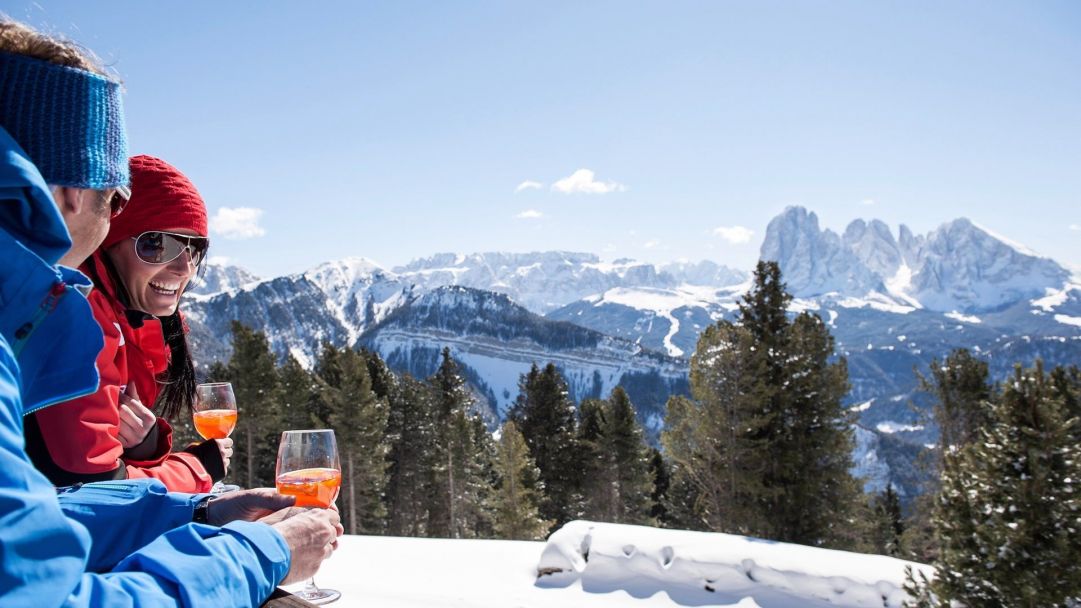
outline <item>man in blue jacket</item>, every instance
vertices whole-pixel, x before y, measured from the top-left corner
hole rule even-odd
[[[95,249],[108,229],[109,215],[122,212],[122,191],[127,182],[127,150],[118,83],[104,76],[77,46],[53,40],[15,22],[0,20],[0,606],[240,606],[261,604],[277,584],[307,579],[333,550],[341,530],[336,513],[328,510],[295,511],[283,508],[293,501],[268,490],[247,491],[211,500],[205,495],[170,494],[156,481],[107,482],[58,491],[32,465],[24,451],[23,415],[95,390],[99,379],[93,363],[103,341],[84,294],[90,283],[77,272],[56,264],[61,261],[74,267]]]

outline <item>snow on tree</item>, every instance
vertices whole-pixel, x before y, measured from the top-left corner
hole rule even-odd
[[[953,601],[973,608],[986,606],[1051,607],[1074,606],[1081,593],[1081,449],[1076,407],[1069,405],[1078,395],[1067,383],[1055,382],[1066,374],[1056,369],[1049,378],[1038,361],[1034,369],[1023,370],[1019,365],[992,406],[988,425],[967,445],[949,450],[943,461],[942,485],[932,522],[940,538],[941,554],[935,565],[939,573],[932,582],[911,580],[912,606],[948,605]]]

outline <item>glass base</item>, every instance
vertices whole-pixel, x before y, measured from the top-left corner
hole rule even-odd
[[[338,600],[341,596],[340,592],[332,589],[318,588],[314,589],[310,587],[294,593],[293,595],[312,604],[319,605],[327,604]]]

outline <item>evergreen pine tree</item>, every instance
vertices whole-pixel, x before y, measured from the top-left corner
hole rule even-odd
[[[662,504],[665,514],[662,523],[664,527],[687,530],[704,531],[714,530],[703,517],[704,511],[700,494],[699,485],[695,483],[694,478],[683,464],[677,461],[670,461],[666,459],[664,462],[669,472],[668,478],[669,482]]]
[[[901,507],[898,495],[893,489],[892,484],[887,484],[886,489],[873,497],[870,505],[873,522],[871,544],[871,550],[879,554],[900,557],[902,553],[902,540],[905,529]]]
[[[948,452],[944,460],[942,489],[932,523],[941,538],[941,555],[935,564],[939,573],[929,588],[943,606],[955,601],[970,607],[1013,606],[1028,608],[1069,606],[1081,595],[1081,493],[1077,492],[1081,471],[1081,448],[1076,441],[1080,421],[1071,415],[1070,408],[1038,363],[1034,371],[1017,368],[1013,378],[991,410],[991,421],[976,440]]]
[[[476,525],[483,512],[483,459],[477,445],[469,410],[474,402],[447,347],[442,350],[440,366],[430,381],[435,395],[434,421],[435,425],[435,440],[432,445],[433,459],[432,478],[429,488],[431,495],[428,526],[429,535],[456,538],[473,537]]]
[[[903,542],[907,555],[919,561],[932,562],[938,558],[938,542],[932,522],[935,500],[939,494],[945,455],[963,448],[979,437],[981,432],[989,426],[995,390],[989,378],[988,363],[973,356],[967,349],[956,349],[942,361],[932,359],[927,376],[917,373],[921,389],[933,397],[934,403],[931,411],[933,426],[939,429],[938,441],[934,449],[923,454],[917,464],[925,471],[922,493],[913,501],[910,514],[906,522]]]
[[[472,536],[478,538],[495,538],[495,516],[492,505],[492,498],[499,481],[499,475],[496,469],[495,460],[497,456],[497,444],[482,417],[475,413],[469,417],[473,435],[474,455],[475,461],[473,466],[476,472],[474,479],[476,500],[467,511],[468,519],[472,528]]]
[[[702,520],[710,529],[812,545],[850,546],[853,539],[849,530],[861,498],[856,481],[850,476],[852,440],[849,417],[840,401],[848,389],[845,359],[830,362],[834,342],[818,316],[803,313],[789,323],[785,310],[791,298],[785,291],[776,262],[760,262],[754,274],[754,285],[741,304],[739,323],[723,321],[703,331],[691,363],[691,399],[671,398],[662,441],[673,462],[673,485],[693,484],[696,503],[687,506],[691,515]]]
[[[991,417],[989,404],[994,390],[989,380],[988,362],[975,358],[968,349],[956,349],[941,362],[935,358],[930,365],[930,378],[918,373],[921,390],[929,393],[936,399],[932,410],[934,421],[939,430],[938,451],[940,458],[952,448],[960,448],[970,443],[978,437],[981,430],[987,427]]]
[[[366,361],[360,353],[348,348],[339,349],[328,343],[324,347],[315,370],[325,384],[323,395],[326,409],[322,422],[335,430],[342,463],[344,508],[342,513],[345,526],[350,534],[383,532],[385,512],[382,498],[386,481],[386,446],[384,439],[387,422],[387,404],[372,392]]]
[[[744,354],[754,347],[753,337],[747,329],[726,321],[722,321],[703,330],[691,361],[690,381],[693,400],[677,395],[668,400],[662,443],[672,463],[673,475],[672,514],[682,527],[760,536],[769,535],[769,515],[761,508],[759,497],[768,488],[764,484],[767,458],[763,458],[764,440],[759,435],[765,420],[753,411],[758,399],[754,396],[756,379],[744,366]]]
[[[232,325],[233,341],[233,354],[225,370],[225,378],[232,384],[237,403],[238,419],[234,435],[234,452],[232,458],[233,477],[238,485],[248,488],[274,486],[274,470],[282,426],[281,407],[281,390],[276,362],[265,335],[234,321]]]
[[[569,398],[566,382],[554,364],[548,363],[542,371],[534,364],[529,372],[519,379],[520,393],[509,415],[521,432],[539,471],[546,493],[541,505],[541,517],[554,523],[552,530],[581,515],[581,471],[578,445],[576,439],[576,417],[573,403]]]
[[[494,462],[498,480],[492,499],[495,535],[500,539],[539,540],[545,536],[550,522],[545,521],[539,516],[538,506],[543,485],[539,478],[539,471],[533,463],[524,439],[512,419],[508,420],[502,427]]]
[[[313,404],[319,389],[319,383],[312,373],[305,369],[293,356],[289,356],[279,370],[281,397],[283,428],[288,429],[301,429],[314,428],[315,424],[311,413]]]
[[[847,365],[843,357],[831,363],[835,342],[819,316],[804,312],[796,316],[786,328],[786,358],[782,365],[785,380],[777,388],[783,408],[770,452],[777,466],[773,483],[784,490],[775,503],[778,528],[776,537],[791,542],[849,548],[855,547],[865,537],[857,531],[866,521],[858,514],[864,498],[861,486],[850,473],[854,446],[852,426],[854,419],[842,404],[849,389]]]
[[[405,373],[395,382],[384,382],[393,377],[380,373],[372,373],[373,378],[383,381],[389,403],[389,414],[386,435],[390,448],[387,456],[388,466],[388,479],[386,493],[386,508],[388,515],[387,533],[396,536],[430,536],[427,529],[429,486],[432,476],[433,460],[430,448],[435,441],[435,428],[433,420],[434,392],[428,383],[420,381]],[[386,369],[379,359],[374,366],[375,370]],[[369,370],[373,369],[373,359],[369,357]]]
[[[661,527],[671,527],[668,509],[669,491],[671,475],[668,464],[659,450],[655,448],[650,448],[650,476],[652,480],[652,489],[650,495],[650,507],[649,516]]]
[[[605,444],[606,414],[605,402],[599,399],[584,399],[580,405],[577,438],[582,476],[581,492],[583,501],[581,517],[595,521],[615,521],[618,511],[615,471],[613,456]]]
[[[389,400],[393,399],[393,394],[398,388],[398,378],[389,368],[377,352],[361,348],[359,352],[364,359],[366,363],[373,391],[377,397]]]
[[[650,474],[649,449],[645,441],[643,431],[637,421],[634,408],[627,394],[622,387],[616,386],[605,405],[605,410],[603,438],[604,451],[610,455],[613,471],[616,512],[610,522],[650,525],[657,523],[649,517],[650,497],[653,486]]]

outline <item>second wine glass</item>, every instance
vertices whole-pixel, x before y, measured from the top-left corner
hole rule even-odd
[[[277,490],[284,495],[294,496],[298,507],[328,508],[335,502],[339,491],[342,477],[336,440],[333,430],[295,430],[283,432],[278,452],[275,477]],[[294,595],[313,604],[330,603],[340,598],[341,594],[335,590],[318,588],[312,576],[303,590]]]
[[[227,382],[200,384],[196,386],[196,398],[193,407],[193,423],[198,434],[205,439],[223,439],[228,437],[235,428],[237,421],[236,401],[231,384]],[[219,494],[239,487],[225,485],[221,481],[214,483],[211,493]]]

